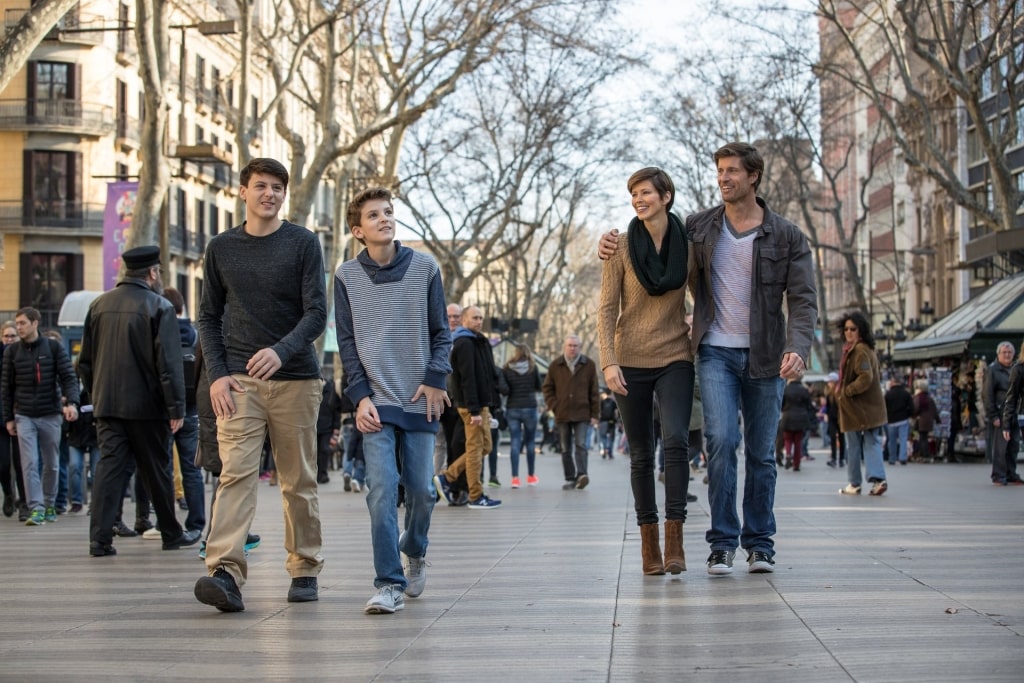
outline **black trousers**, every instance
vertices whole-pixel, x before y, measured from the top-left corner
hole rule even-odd
[[[630,476],[638,525],[659,523],[655,477],[655,445],[657,438],[655,423],[655,397],[660,411],[660,436],[663,440],[665,467],[665,519],[685,522],[687,515],[687,495],[689,483],[689,426],[692,408],[695,379],[695,368],[693,362],[677,361],[661,368],[621,368],[628,390],[628,395],[614,394],[628,442],[631,465]]]
[[[166,543],[182,535],[182,528],[175,516],[173,481],[169,457],[171,433],[168,420],[126,420],[111,418],[96,418],[97,433],[101,455],[94,478],[94,499],[91,511],[90,528],[90,540],[108,546],[113,540],[113,527],[121,506],[124,482],[133,464],[149,494],[163,539]]]

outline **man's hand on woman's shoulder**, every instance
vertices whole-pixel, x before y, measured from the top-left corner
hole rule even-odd
[[[606,260],[610,258],[616,253],[618,246],[618,229],[613,229],[602,234],[598,247],[598,257],[602,260]]]

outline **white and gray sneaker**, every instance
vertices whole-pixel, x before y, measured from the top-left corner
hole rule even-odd
[[[736,552],[729,550],[712,550],[707,561],[708,573],[712,575],[727,575],[733,573],[733,559]]]
[[[364,609],[365,614],[392,614],[400,610],[404,609],[404,597],[401,590],[397,584],[387,584],[378,588],[378,593],[371,598],[367,603]]]
[[[407,597],[414,598],[419,597],[425,588],[426,578],[425,568],[429,565],[425,558],[414,558],[403,555],[403,559],[406,560],[404,568],[407,584],[404,592]]]

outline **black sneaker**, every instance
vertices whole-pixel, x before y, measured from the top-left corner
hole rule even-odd
[[[748,563],[748,573],[770,573],[774,572],[774,560],[770,554],[762,551],[754,551],[749,554],[747,559]]]
[[[244,606],[238,586],[233,576],[222,567],[218,567],[212,576],[201,577],[196,583],[194,589],[194,596],[201,602],[215,607],[222,612],[237,612],[244,611]]]
[[[2,510],[4,516],[9,518],[13,516],[15,508],[15,503],[13,499],[9,496],[5,496],[3,501]]]
[[[94,557],[112,556],[117,554],[116,550],[112,545],[108,544],[105,545],[98,542],[90,542],[90,547],[89,554]]]
[[[113,535],[121,537],[136,537],[140,533],[126,526],[123,521],[118,521],[113,528]]]
[[[142,534],[146,531],[155,527],[149,519],[137,518],[134,525],[134,529],[138,534]]]
[[[708,573],[712,575],[727,575],[733,573],[733,560],[736,552],[729,550],[712,550],[707,561]]]
[[[290,587],[287,598],[287,602],[309,602],[318,600],[318,582],[316,577],[309,576],[292,578]]]

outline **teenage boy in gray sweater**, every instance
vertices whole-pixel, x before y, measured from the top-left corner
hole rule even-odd
[[[404,608],[404,596],[417,597],[424,591],[427,536],[436,495],[433,483],[433,448],[441,414],[450,403],[446,390],[451,340],[439,267],[430,256],[415,252],[396,241],[394,211],[389,190],[377,187],[361,191],[350,204],[346,219],[354,236],[366,247],[355,259],[343,263],[334,275],[336,324],[340,357],[349,381],[345,393],[357,407],[355,425],[362,434],[368,486],[367,504],[370,514],[376,593],[365,605],[366,614],[391,614]],[[399,483],[404,486],[406,512],[402,534],[398,534],[397,499]],[[404,572],[400,554],[408,558]],[[399,474],[395,452],[402,461]]]

